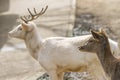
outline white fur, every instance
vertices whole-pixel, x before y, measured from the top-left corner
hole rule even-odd
[[[82,46],[91,36],[92,35],[88,35],[76,37],[72,37],[68,38],[64,37],[52,37],[44,39],[41,39],[36,26],[33,22],[29,22],[28,24],[25,24],[29,27],[27,28],[33,27],[33,31],[29,32],[26,36],[25,33],[25,31],[21,31],[21,32],[16,28],[20,27],[24,26],[23,25],[19,25],[19,26],[11,31],[9,33],[10,36],[20,38],[24,40],[25,40],[26,45],[28,49],[29,50],[31,55],[37,60],[38,60],[42,67],[47,71],[50,76],[50,79],[53,80],[63,80],[63,73],[68,71],[72,71],[76,72],[80,71],[80,72],[84,71],[88,71],[93,74],[96,78],[98,80],[106,80],[104,76],[104,74],[96,55],[95,54],[91,54],[82,52],[79,51],[78,47]],[[117,48],[116,47],[116,45],[117,43],[112,40],[108,40],[110,41],[110,45],[112,50],[115,54],[117,54],[116,49],[117,49],[119,49],[117,45]],[[94,70],[95,69],[97,70]]]
[[[114,55],[117,56],[119,55],[119,47],[118,43],[110,39],[109,39],[111,50]]]

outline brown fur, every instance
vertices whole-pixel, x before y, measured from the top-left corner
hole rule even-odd
[[[103,30],[99,32],[91,31],[91,32],[93,36],[94,37],[92,37],[88,40],[87,44],[79,48],[80,50],[90,52],[96,52],[99,59],[105,72],[107,77],[109,78],[107,79],[114,80],[120,80],[120,59],[115,58],[112,54],[110,47],[110,45],[108,39],[108,38]]]

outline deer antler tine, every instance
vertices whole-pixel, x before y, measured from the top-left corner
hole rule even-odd
[[[34,13],[37,14],[35,7],[34,9]]]
[[[47,5],[44,11],[45,12],[47,10],[48,6],[49,5]]]
[[[20,19],[24,21],[25,21],[21,15],[20,18]]]
[[[28,7],[28,12],[29,12],[32,17],[33,15],[29,8]]]
[[[21,16],[20,15],[20,19],[24,21],[26,23],[28,22]]]
[[[42,13],[43,9],[42,7],[42,11],[41,9],[40,14]]]
[[[45,9],[43,7],[42,10],[40,11],[41,12],[36,15],[40,15],[44,14],[48,7],[47,5]]]
[[[27,20],[26,16],[23,16],[26,21],[27,21]]]
[[[48,7],[48,4],[45,9],[42,13],[43,14],[44,14]]]
[[[46,11],[48,7],[48,5],[47,5],[44,11]]]

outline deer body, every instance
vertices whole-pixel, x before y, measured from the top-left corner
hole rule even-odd
[[[114,57],[110,48],[110,44],[109,43],[108,38],[105,34],[104,31],[98,32],[91,31],[93,36],[93,37],[89,39],[85,45],[80,47],[79,49],[82,51],[90,52],[94,53],[92,52],[96,52],[98,57],[105,72],[108,79],[111,80],[120,80],[120,59],[118,59]]]

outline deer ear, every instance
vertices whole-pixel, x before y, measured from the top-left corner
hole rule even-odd
[[[28,29],[28,25],[25,23],[23,23],[21,24],[23,29],[27,31]]]
[[[100,39],[100,34],[92,30],[91,31],[91,32],[94,38],[98,40]]]
[[[107,37],[107,36],[106,32],[102,29],[104,28],[100,28],[99,32],[105,37]]]

